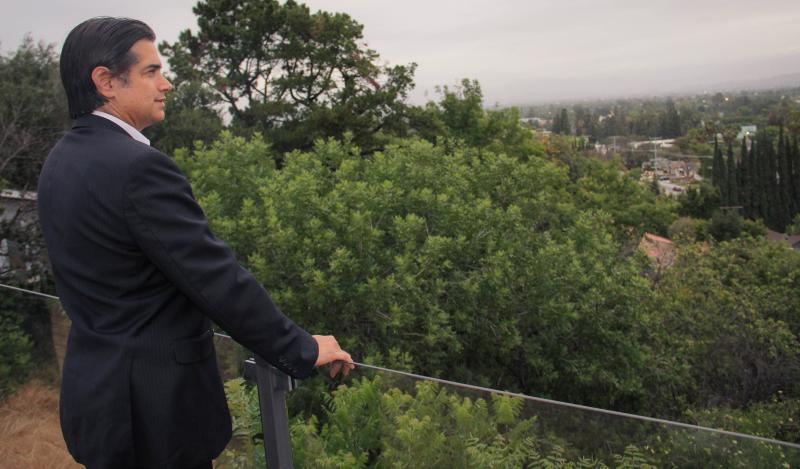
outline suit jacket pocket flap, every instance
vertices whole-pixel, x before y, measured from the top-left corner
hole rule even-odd
[[[213,331],[209,329],[199,336],[181,340],[173,343],[173,350],[175,359],[178,363],[187,364],[198,362],[207,358],[214,352],[213,339]]]

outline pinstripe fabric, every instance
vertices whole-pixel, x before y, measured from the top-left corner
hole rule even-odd
[[[64,364],[61,395],[61,425],[70,454],[90,469],[138,467],[184,468],[210,461],[220,453],[230,438],[231,424],[209,330],[212,319],[239,342],[289,374],[300,378],[312,374],[318,351],[313,338],[281,313],[251,274],[239,266],[231,250],[211,232],[183,174],[167,156],[131,138],[120,128],[102,117],[84,115],[50,152],[40,177],[38,202],[41,222],[52,265],[57,292],[72,323]]]

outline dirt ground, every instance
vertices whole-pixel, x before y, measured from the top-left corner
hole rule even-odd
[[[39,379],[33,379],[21,387],[0,406],[0,467],[6,468],[49,469],[79,469],[85,467],[74,462],[67,450],[61,434],[58,413],[58,388]]]

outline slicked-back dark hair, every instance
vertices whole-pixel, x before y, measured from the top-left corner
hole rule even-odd
[[[85,21],[74,28],[66,38],[60,55],[60,75],[67,97],[70,117],[74,119],[82,115],[90,113],[107,101],[97,90],[91,78],[92,71],[99,66],[107,67],[115,77],[125,77],[130,68],[138,59],[130,49],[138,41],[144,39],[155,41],[155,34],[148,25],[140,21],[128,18],[96,17]]]

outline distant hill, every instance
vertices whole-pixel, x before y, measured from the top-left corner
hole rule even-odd
[[[747,90],[761,90],[800,87],[800,73],[793,73],[791,74],[786,74],[765,78],[747,80],[729,81],[723,82],[701,87],[705,91],[720,91],[724,90],[728,91]],[[696,90],[698,87],[691,87]]]
[[[751,78],[738,80],[716,81],[676,84],[672,86],[661,86],[661,90],[653,89],[636,91],[632,86],[632,91],[625,93],[593,93],[588,85],[581,83],[575,83],[574,88],[585,92],[581,95],[575,95],[568,97],[550,97],[533,98],[509,103],[499,107],[507,107],[514,106],[523,107],[543,105],[550,105],[569,106],[580,103],[611,101],[621,99],[640,99],[661,98],[669,96],[693,96],[707,93],[745,91],[759,91],[785,89],[800,88],[800,72],[781,74],[769,77]]]

